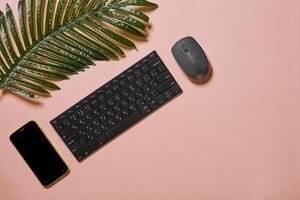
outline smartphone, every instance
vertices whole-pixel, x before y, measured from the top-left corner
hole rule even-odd
[[[11,141],[24,159],[33,172],[44,187],[49,187],[69,173],[69,169],[68,167],[52,145],[47,138],[36,122],[30,121],[22,127],[13,133],[10,137]]]

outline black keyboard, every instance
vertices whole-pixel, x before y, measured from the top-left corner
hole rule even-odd
[[[120,133],[145,117],[178,95],[183,92],[156,52],[154,51],[144,58],[98,89],[67,110],[50,122],[51,124],[71,151],[78,161],[81,161],[87,156],[102,146]]]

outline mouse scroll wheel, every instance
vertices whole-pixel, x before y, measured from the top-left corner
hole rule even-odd
[[[181,44],[181,48],[186,52],[188,52],[188,49],[185,44]]]

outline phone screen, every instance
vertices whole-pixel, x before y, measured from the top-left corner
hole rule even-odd
[[[67,166],[53,147],[37,124],[33,121],[31,121],[18,130],[10,136],[10,139],[26,162],[32,170],[42,184],[46,187],[50,185],[64,175],[68,173],[69,170]]]

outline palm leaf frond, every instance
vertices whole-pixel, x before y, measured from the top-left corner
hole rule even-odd
[[[34,98],[40,95],[49,96],[51,91],[61,89],[52,81],[69,79],[69,76],[73,75],[88,68],[89,65],[94,65],[94,60],[102,60],[117,59],[121,56],[125,55],[123,48],[137,48],[132,40],[135,37],[145,38],[146,28],[149,18],[135,7],[152,7],[156,9],[157,5],[146,0],[20,0],[18,6],[18,25],[9,4],[6,8],[5,14],[0,11],[0,89],[4,89],[26,97]]]

